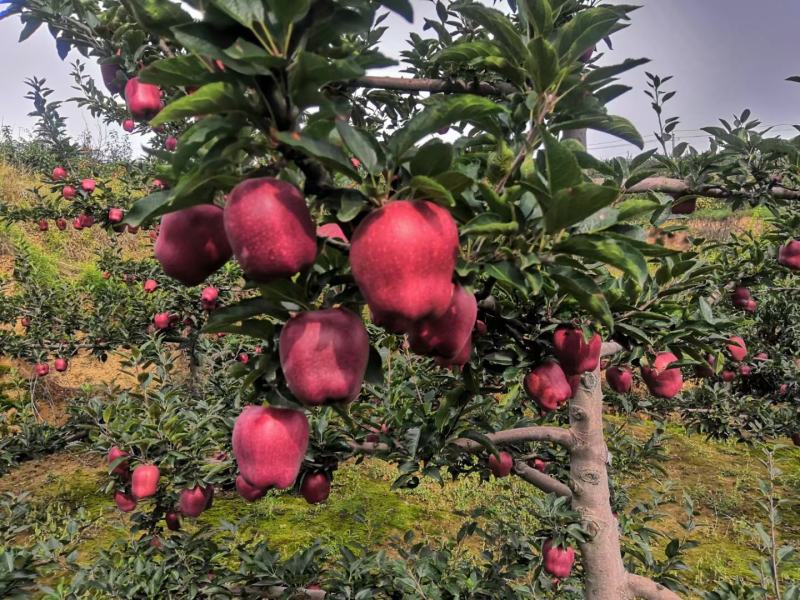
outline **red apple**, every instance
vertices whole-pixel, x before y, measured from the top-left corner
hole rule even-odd
[[[752,314],[756,312],[758,304],[756,300],[750,299],[745,302],[742,307],[745,311]]]
[[[744,377],[748,377],[750,376],[752,372],[752,368],[748,365],[741,365],[739,368],[739,374]]]
[[[338,239],[344,242],[350,242],[341,227],[338,223],[326,223],[315,228],[317,237],[334,239]]]
[[[111,208],[108,212],[108,221],[113,224],[119,223],[123,220],[124,216],[124,211],[119,208]]]
[[[624,366],[612,366],[607,369],[606,374],[606,379],[609,385],[615,392],[624,394],[629,392],[631,390],[633,378],[631,368]]]
[[[72,199],[76,197],[77,192],[76,188],[70,185],[65,185],[62,190],[62,196],[66,199]]]
[[[354,278],[373,314],[375,322],[396,333],[407,331],[411,323],[443,315],[450,305],[453,292],[452,278],[459,246],[457,225],[447,210],[431,202],[398,200],[391,202],[369,214],[358,226],[353,235],[350,254],[350,261]]]
[[[321,503],[327,500],[330,494],[331,486],[330,480],[326,474],[322,472],[309,473],[304,476],[300,487],[300,493],[305,500],[310,504],[316,504]]]
[[[359,394],[369,358],[369,337],[361,319],[349,310],[341,308],[304,312],[289,320],[281,332],[279,340],[279,350],[281,366],[289,388],[297,400],[306,405],[343,404],[353,401]]]
[[[89,178],[81,180],[81,186],[82,190],[88,193],[92,193],[96,188],[96,183],[94,179]]]
[[[315,261],[317,248],[314,224],[302,193],[290,183],[272,178],[257,178],[243,181],[232,190],[224,209],[224,226],[234,254],[248,277],[261,283],[291,276],[310,267]]]
[[[126,230],[128,234],[133,234],[133,235],[137,234],[139,230],[139,226],[134,226],[126,225]]]
[[[225,264],[233,253],[223,227],[223,211],[219,207],[209,204],[201,204],[167,214],[163,217],[159,235],[155,245],[155,255],[165,273],[190,287],[199,284]]]
[[[113,62],[111,63],[105,63],[100,65],[101,75],[105,86],[111,94],[118,94],[123,90],[123,86],[119,79],[124,79],[124,74],[118,63]]]
[[[491,472],[496,478],[502,478],[509,475],[513,466],[513,458],[508,452],[499,452],[499,458],[493,454],[490,455],[488,459],[488,465]]]
[[[742,306],[746,302],[751,299],[751,294],[750,290],[746,287],[742,286],[737,286],[732,293],[732,303],[738,306]]]
[[[67,175],[67,170],[60,166],[58,166],[53,169],[52,174],[52,179],[57,181],[65,179]]]
[[[544,570],[549,574],[560,579],[564,579],[570,576],[575,560],[575,549],[571,547],[563,548],[553,545],[553,540],[547,540],[543,545]]]
[[[671,210],[673,214],[693,214],[696,210],[697,198],[692,198],[690,199],[684,200],[677,202],[673,205]]]
[[[132,474],[132,483],[131,488],[133,497],[138,500],[156,495],[160,473],[158,466],[150,464],[143,464],[134,468]]]
[[[60,217],[56,220],[56,225],[59,230],[63,231],[67,228],[67,223],[65,219]]]
[[[170,511],[165,514],[165,521],[168,529],[172,531],[177,531],[181,529],[180,513],[174,511]]]
[[[54,362],[54,367],[57,372],[65,372],[68,368],[68,360],[61,358],[57,358]]]
[[[351,157],[351,163],[357,170],[361,165],[361,161],[357,158],[353,157],[352,159]]]
[[[235,485],[238,494],[248,502],[252,502],[261,498],[266,494],[267,488],[260,488],[250,485],[241,475],[237,475]]]
[[[572,389],[560,365],[552,360],[539,365],[524,378],[524,387],[529,396],[536,401],[540,408],[545,411],[553,411],[566,402],[572,395]]]
[[[566,376],[571,390],[570,398],[574,398],[578,391],[580,386],[581,380],[581,374],[575,374]]]
[[[683,384],[683,378],[680,368],[668,368],[671,363],[679,360],[673,353],[667,352],[657,354],[650,367],[642,366],[641,371],[642,377],[651,394],[663,398],[672,398],[680,392]]]
[[[755,355],[754,359],[757,360],[761,361],[765,361],[769,360],[769,355],[765,352],[760,352]]]
[[[118,490],[114,495],[114,500],[116,504],[120,511],[127,513],[133,511],[137,505],[137,501],[130,495]]]
[[[38,221],[38,225],[39,231],[45,232],[43,231],[48,231],[49,227],[48,223],[46,219],[41,219]]]
[[[163,103],[161,97],[161,89],[155,85],[140,82],[139,77],[133,77],[125,84],[125,97],[127,104],[129,110],[135,119],[148,121],[155,117],[163,107]]]
[[[172,136],[168,136],[165,140],[164,145],[165,150],[172,152],[176,150],[178,145],[178,141],[176,137]]]
[[[573,375],[595,370],[598,366],[602,340],[598,334],[593,334],[587,343],[581,329],[570,327],[558,327],[553,336],[554,353],[566,375]]]
[[[732,382],[735,378],[735,372],[734,372],[730,370],[723,370],[720,375],[723,381],[728,382]]]
[[[780,248],[778,256],[778,263],[793,270],[800,270],[800,241],[796,240],[791,240],[784,246]]]
[[[109,465],[113,464],[117,459],[128,456],[128,453],[122,450],[116,446],[112,446],[107,453],[107,461]],[[130,469],[127,460],[121,462],[111,470],[111,473],[126,479],[130,476]]]
[[[36,377],[43,377],[49,374],[50,366],[46,363],[40,363],[35,366]]]
[[[296,479],[308,446],[309,436],[308,420],[303,412],[281,408],[250,405],[245,408],[236,420],[233,431],[232,445],[241,475],[251,486],[262,489],[273,487],[284,489],[292,486]]]
[[[483,320],[478,319],[475,323],[473,334],[478,337],[486,335],[488,332],[488,328],[486,324]]]
[[[208,508],[210,498],[212,494],[213,486],[204,487],[196,486],[194,488],[182,490],[179,497],[179,506],[181,514],[187,517],[195,518]]]
[[[31,321],[29,317],[22,317],[21,321],[21,325],[26,328],[30,327],[31,323]]]
[[[733,336],[728,339],[729,343],[726,347],[733,360],[738,362],[744,360],[747,355],[747,349],[744,340],[738,336]]]
[[[786,395],[788,392],[788,384],[784,383],[779,386],[779,390],[778,391],[780,396]]]
[[[434,360],[436,364],[442,367],[448,367],[455,371],[455,367],[463,367],[470,360],[472,353],[472,343],[471,338],[468,338],[465,344],[453,358],[435,357]]]
[[[130,133],[134,131],[135,127],[135,121],[132,119],[125,119],[122,123],[122,127],[126,132]]]
[[[249,357],[247,353],[240,353],[237,357],[238,361],[244,364],[248,364],[249,362]]]
[[[545,474],[548,469],[548,463],[539,457],[535,457],[533,463],[533,468]]]
[[[408,337],[411,349],[419,354],[450,359],[454,358],[470,339],[477,317],[477,304],[474,294],[468,292],[461,286],[455,285],[450,304],[444,314],[438,317],[427,318],[412,324],[408,333]]]
[[[146,293],[152,293],[158,288],[158,284],[155,280],[151,279],[147,279],[143,284],[143,288]]]
[[[153,323],[157,329],[161,330],[165,330],[169,328],[171,324],[171,315],[167,312],[162,312],[156,314],[153,319]]]
[[[800,432],[794,432],[790,437],[792,441],[795,446],[800,446]]]

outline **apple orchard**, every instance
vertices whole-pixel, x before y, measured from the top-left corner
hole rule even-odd
[[[599,160],[578,139],[585,128],[605,132],[642,148],[644,140],[628,120],[609,113],[605,104],[628,90],[616,77],[648,59],[600,60],[616,31],[635,24],[635,7],[576,0],[436,1],[436,14],[403,51],[403,78],[369,74],[393,63],[380,52],[388,15],[411,21],[419,3],[408,0],[257,0],[60,2],[5,0],[2,17],[21,19],[22,41],[46,24],[63,60],[70,52],[101,64],[102,82],[95,82],[75,63],[76,102],[112,128],[149,135],[144,157],[126,162],[89,158],[72,140],[43,80],[29,79],[42,155],[28,161],[37,177],[25,204],[2,203],[2,220],[48,236],[103,229],[95,276],[78,288],[46,281],[32,247],[17,247],[12,289],[0,309],[1,354],[31,365],[30,390],[69,370],[78,356],[122,354],[136,385],[86,393],[71,410],[72,430],[9,448],[10,464],[78,443],[105,459],[104,493],[129,517],[130,540],[86,571],[28,548],[0,579],[10,598],[376,598],[799,599],[793,542],[774,533],[783,503],[764,487],[771,528],[754,579],[721,579],[703,591],[684,579],[686,540],[655,535],[647,524],[647,503],[628,494],[629,480],[655,471],[660,428],[646,441],[620,434],[630,420],[672,421],[707,438],[789,452],[787,439],[800,445],[798,274],[800,265],[800,140],[774,137],[747,111],[706,130],[712,146],[704,152],[674,140],[677,117],[660,120],[659,147],[629,159]],[[201,521],[219,495],[257,504],[283,489],[317,505],[332,499],[340,466],[368,459],[395,465],[393,489],[413,490],[426,480],[446,486],[464,478],[518,480],[525,500],[497,515],[463,514],[452,540],[481,539],[482,551],[466,556],[406,540],[397,557],[372,548],[332,550],[315,545],[286,560],[262,541],[225,551]],[[760,210],[761,232],[695,239],[683,248],[669,242],[708,198],[734,210]],[[660,118],[674,92],[663,91],[669,79],[649,74],[649,96]],[[126,243],[146,237],[147,257],[125,256]]]

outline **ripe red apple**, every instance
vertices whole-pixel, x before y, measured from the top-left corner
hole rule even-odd
[[[341,227],[338,223],[326,223],[315,228],[317,237],[334,239],[338,239],[344,242],[350,242]]]
[[[82,230],[83,228],[83,223],[80,217],[76,217],[73,221],[73,226],[75,230]]]
[[[65,219],[60,217],[56,220],[56,225],[59,230],[63,231],[66,229],[67,223]]]
[[[732,382],[735,378],[735,372],[728,370],[723,370],[720,375],[723,381],[728,382]]]
[[[244,364],[248,364],[249,362],[249,357],[247,353],[240,353],[237,357],[238,361]]]
[[[742,307],[745,311],[752,314],[756,312],[758,304],[756,300],[750,299],[745,302]]]
[[[155,117],[163,107],[163,103],[161,97],[161,89],[156,85],[141,83],[138,77],[133,77],[125,84],[125,97],[129,111],[135,119],[148,121]]]
[[[54,362],[54,367],[57,372],[65,372],[68,368],[68,360],[61,358],[57,358]]]
[[[432,317],[413,323],[408,332],[409,343],[412,350],[418,354],[449,359],[453,359],[470,339],[477,317],[477,302],[474,295],[458,285],[454,285],[450,303],[445,313],[438,317]]]
[[[43,377],[49,374],[50,366],[46,363],[40,363],[35,366],[36,377]]]
[[[117,490],[114,495],[114,500],[116,504],[120,511],[127,513],[133,511],[137,505],[137,501],[130,495],[123,492],[124,491]]]
[[[552,540],[547,540],[543,546],[544,570],[549,574],[560,579],[564,579],[570,576],[575,560],[575,549],[571,547],[563,548],[554,545]]]
[[[167,312],[162,312],[156,314],[153,319],[153,322],[156,328],[160,330],[165,330],[169,328],[171,324],[171,315]]]
[[[606,379],[609,385],[615,392],[624,394],[629,392],[631,390],[633,378],[631,368],[624,366],[612,366],[607,369],[606,374]]]
[[[674,204],[673,205],[671,210],[673,214],[693,214],[696,210],[697,199],[695,198],[685,200],[681,201]]]
[[[158,284],[155,280],[151,279],[147,279],[143,284],[143,288],[146,293],[152,293],[158,288]]]
[[[70,185],[66,185],[62,190],[62,196],[66,199],[72,199],[76,197],[77,192],[76,188]]]
[[[748,377],[750,376],[752,372],[752,368],[748,365],[741,365],[739,368],[739,374],[744,377]]]
[[[154,179],[152,182],[152,186],[155,188],[160,189],[165,189],[166,185],[162,180],[158,179]]]
[[[450,305],[453,292],[452,278],[459,246],[457,225],[447,210],[431,202],[398,200],[391,202],[369,214],[356,228],[351,242],[350,261],[354,278],[372,312],[375,322],[396,333],[407,331],[411,323],[443,315]]]
[[[297,400],[306,405],[314,406],[326,404],[347,404],[358,396],[366,370],[369,356],[369,337],[360,317],[343,307],[323,310],[303,312],[288,321],[281,332],[279,340],[280,363],[289,388]]]
[[[560,365],[552,360],[539,365],[524,378],[524,387],[529,396],[536,401],[540,408],[545,411],[551,411],[555,410],[567,401],[572,395],[571,387]]]
[[[108,221],[113,224],[119,223],[123,220],[124,216],[124,211],[119,208],[111,208],[108,212]]]
[[[52,179],[57,181],[65,179],[67,175],[67,170],[60,166],[58,166],[53,169],[52,174]]]
[[[558,327],[553,336],[554,353],[566,375],[573,375],[595,370],[598,367],[602,340],[598,334],[593,334],[587,343],[581,329],[570,327]]]
[[[156,465],[148,464],[142,464],[134,468],[132,474],[132,483],[131,488],[133,497],[138,500],[152,496],[156,494],[160,475],[159,469]]]
[[[581,54],[578,60],[584,64],[588,63],[591,59],[593,55],[596,50],[596,46],[592,46]]]
[[[290,183],[272,178],[256,178],[243,181],[232,190],[224,209],[224,226],[234,254],[248,277],[258,282],[267,282],[280,278],[289,277],[310,267],[315,262],[317,249],[314,224],[302,193]]]
[[[778,256],[778,263],[793,270],[800,270],[800,241],[796,240],[791,240],[784,246],[780,248]]]
[[[187,517],[195,518],[208,508],[209,500],[211,496],[213,488],[212,486],[203,487],[195,486],[194,488],[182,490],[179,497],[179,506],[181,514]]]
[[[769,355],[765,352],[760,352],[755,355],[754,359],[757,360],[761,361],[765,361],[769,360]]]
[[[223,227],[223,211],[219,207],[209,204],[202,204],[167,214],[163,217],[158,238],[155,245],[155,255],[165,272],[185,285],[192,286],[199,284],[225,264],[231,256],[232,251]]]
[[[477,319],[474,326],[473,335],[478,337],[486,335],[488,332],[488,328],[486,324],[483,320]]]
[[[659,397],[668,399],[673,397],[680,392],[683,384],[683,378],[680,368],[668,368],[671,363],[679,360],[671,351],[657,354],[650,367],[642,366],[641,371],[642,377],[651,394]]]
[[[88,228],[94,225],[95,220],[93,216],[82,213],[79,217],[81,224],[82,228]]]
[[[259,499],[265,495],[267,491],[267,488],[260,488],[250,485],[241,475],[237,475],[235,482],[235,486],[238,494],[248,502],[252,502]]]
[[[43,231],[48,231],[49,227],[48,223],[46,219],[41,219],[38,221],[38,225],[39,231],[45,232]]]
[[[165,140],[164,145],[164,149],[171,152],[177,150],[178,141],[176,137],[172,136],[168,136]]]
[[[31,323],[31,321],[29,317],[22,317],[21,321],[21,325],[26,328],[30,327]]]
[[[442,367],[448,367],[455,372],[455,367],[463,367],[470,360],[472,353],[472,341],[470,337],[456,356],[451,358],[435,357],[433,362]]]
[[[139,230],[139,226],[134,226],[126,225],[126,230],[128,234],[133,234],[133,235],[137,234]]]
[[[165,521],[168,529],[172,531],[177,531],[181,529],[180,513],[174,511],[170,511],[165,514]]]
[[[107,461],[110,466],[116,460],[123,457],[127,457],[128,453],[122,450],[116,446],[112,446],[107,453]],[[127,460],[121,462],[111,470],[111,473],[126,479],[130,476],[130,469]]]
[[[779,395],[783,396],[787,394],[788,392],[788,384],[784,383],[779,386]]]
[[[233,431],[232,444],[241,475],[251,486],[262,489],[273,487],[284,489],[292,486],[297,477],[308,446],[309,436],[308,420],[303,412],[281,408],[250,405],[245,408],[236,420]]]
[[[747,355],[747,349],[744,340],[739,336],[733,336],[728,339],[729,343],[726,348],[733,359],[738,362],[744,360]]]
[[[82,190],[88,193],[92,193],[96,188],[96,183],[94,179],[89,178],[81,180],[81,186]]]
[[[135,128],[135,121],[132,119],[126,119],[122,122],[122,126],[123,130],[129,133],[133,132]]]
[[[545,474],[548,469],[548,462],[536,456],[533,461],[533,468]]]
[[[360,167],[361,165],[361,161],[357,158],[353,157],[352,159],[351,157],[351,163],[356,169]]]
[[[790,437],[792,441],[795,446],[800,446],[800,432],[794,432]]]
[[[331,487],[331,483],[327,475],[323,472],[307,473],[303,478],[300,488],[300,493],[305,500],[310,504],[316,504],[321,503],[327,500],[330,494]]]
[[[732,293],[732,301],[734,305],[741,306],[746,302],[751,299],[751,294],[750,290],[746,287],[742,286],[737,286]]]
[[[488,459],[488,465],[491,472],[496,478],[502,478],[509,475],[513,466],[513,458],[508,452],[499,452],[499,459],[493,454],[490,455]]]
[[[201,293],[201,303],[204,310],[209,311],[213,310],[216,308],[219,295],[219,290],[215,287],[210,286],[203,289]]]

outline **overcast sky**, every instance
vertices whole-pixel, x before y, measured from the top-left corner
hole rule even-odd
[[[641,9],[634,13],[631,27],[615,35],[613,52],[602,48],[606,53],[603,63],[617,62],[629,57],[649,57],[652,63],[624,76],[622,81],[635,89],[610,104],[612,112],[630,118],[652,146],[656,121],[645,94],[645,70],[664,75],[675,75],[668,87],[679,93],[667,106],[667,115],[681,116],[679,135],[702,146],[705,138],[698,128],[715,124],[718,117],[728,118],[748,107],[766,124],[779,126],[775,131],[785,135],[792,135],[791,123],[800,123],[800,84],[785,82],[786,77],[800,74],[800,0],[643,0]],[[33,75],[46,78],[59,99],[72,95],[69,63],[80,57],[73,51],[63,64],[56,55],[54,42],[44,27],[22,45],[17,43],[20,27],[17,18],[0,22],[0,54],[3,58],[3,84],[0,88],[0,125],[9,125],[19,132],[31,127],[30,103],[23,98],[27,90],[22,80]],[[384,53],[397,58],[407,39],[411,25],[392,14],[388,23],[392,28],[385,36]],[[636,151],[633,147],[610,137],[589,132],[589,149],[603,157],[627,154]],[[63,113],[69,117],[70,132],[76,135],[88,129],[96,138],[104,128],[87,114],[68,106]],[[427,0],[412,0],[416,10],[415,30],[420,31],[424,16],[433,18],[433,5]],[[99,78],[99,70],[92,64],[89,70]]]

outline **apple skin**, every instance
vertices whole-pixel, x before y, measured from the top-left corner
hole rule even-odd
[[[739,336],[733,336],[728,339],[729,343],[726,348],[733,359],[738,362],[744,360],[747,355],[747,349],[744,340]]]
[[[303,312],[288,321],[281,331],[279,342],[280,363],[289,389],[298,401],[308,406],[349,403],[358,396],[367,367],[369,355],[369,336],[360,318],[349,310],[341,308]]]
[[[179,531],[181,528],[180,513],[173,511],[171,511],[166,513],[164,518],[168,529],[172,531]]]
[[[459,247],[457,225],[447,210],[429,201],[398,200],[389,203],[365,217],[353,233],[350,254],[350,261],[354,279],[371,310],[376,323],[395,333],[406,332],[412,323],[429,318],[437,318],[444,314],[450,305],[453,292],[452,279]]]
[[[754,360],[765,361],[769,360],[769,356],[768,353],[764,352],[759,352],[754,356]]]
[[[77,192],[76,188],[70,185],[66,185],[62,190],[62,196],[66,199],[72,199],[76,197]]]
[[[493,454],[490,455],[488,459],[488,465],[491,472],[496,478],[503,478],[509,475],[513,467],[513,458],[508,452],[499,452],[499,459]]]
[[[683,384],[683,378],[680,368],[668,368],[669,364],[679,360],[674,354],[669,352],[664,352],[656,355],[656,356],[650,367],[641,366],[641,371],[642,377],[651,394],[658,397],[668,399],[674,397],[681,391]]]
[[[127,461],[121,461],[118,465],[111,470],[111,473],[126,479],[130,478],[130,469]],[[128,456],[128,453],[122,450],[116,446],[112,446],[107,453],[107,461],[109,465],[119,458]]]
[[[213,486],[204,487],[196,486],[194,488],[182,490],[179,497],[179,506],[181,514],[187,517],[193,518],[197,517],[208,508],[210,498],[213,493]]]
[[[468,292],[459,285],[454,285],[451,301],[446,311],[443,315],[422,320],[413,324],[408,333],[409,344],[412,350],[418,354],[449,359],[455,358],[470,339],[477,319],[477,302],[474,294]]]
[[[737,286],[732,293],[732,303],[738,306],[742,306],[751,299],[751,294],[750,290],[746,287],[742,286]]]
[[[157,466],[150,464],[143,464],[134,468],[132,475],[131,491],[134,498],[138,500],[156,495],[160,473]]]
[[[61,358],[59,358],[54,361],[54,367],[57,372],[65,372],[68,368],[68,360]]]
[[[268,488],[260,488],[250,485],[241,475],[237,475],[235,482],[236,491],[242,498],[249,502],[252,502],[261,498],[266,494]]]
[[[114,495],[114,500],[119,510],[125,513],[133,511],[137,505],[137,500],[130,495],[118,490]]]
[[[309,427],[307,418],[303,412],[283,408],[248,405],[236,420],[233,430],[232,445],[241,475],[252,487],[263,489],[271,488],[286,489],[293,485],[297,477],[308,446],[309,438]]]
[[[800,270],[800,240],[792,240],[780,248],[778,256],[778,263],[793,270]]]
[[[693,214],[696,210],[697,198],[693,198],[691,199],[684,200],[674,203],[670,211],[674,214]]]
[[[327,500],[330,494],[331,488],[331,482],[328,476],[324,472],[307,473],[303,479],[300,488],[300,493],[305,500],[310,504],[318,504]]]
[[[741,365],[739,368],[739,374],[743,377],[749,377],[752,373],[752,368],[748,365]]]
[[[243,181],[232,190],[224,209],[224,227],[233,252],[248,278],[262,283],[291,276],[310,267],[315,262],[317,250],[315,227],[303,195],[298,188],[287,182],[270,178],[256,178]]]
[[[524,379],[524,387],[529,396],[536,401],[540,408],[545,411],[552,411],[557,409],[572,396],[572,389],[560,365],[552,360],[535,367]]]
[[[171,319],[170,314],[165,312],[161,312],[156,314],[153,319],[153,322],[156,328],[160,330],[165,330],[169,328],[171,324]]]
[[[124,211],[119,208],[111,208],[108,212],[108,219],[109,223],[115,224],[119,223],[123,220],[124,216]]]
[[[800,432],[794,432],[790,437],[792,441],[795,446],[800,446]]]
[[[48,231],[49,227],[48,223],[46,219],[40,219],[38,223],[39,232],[40,231],[44,232]]]
[[[149,279],[144,282],[143,286],[143,290],[147,293],[152,293],[159,287],[156,281],[152,279]]]
[[[67,170],[60,166],[58,166],[53,169],[52,174],[52,179],[57,181],[65,179],[67,175]]]
[[[455,367],[463,367],[471,358],[473,347],[471,337],[467,339],[465,344],[454,357],[451,358],[435,357],[434,362],[441,367],[448,367],[455,371]]]
[[[627,393],[631,390],[633,378],[631,368],[624,366],[611,366],[606,371],[606,379],[610,387],[617,393]]]
[[[533,468],[545,474],[548,469],[548,463],[539,457],[535,457],[533,461]]]
[[[158,237],[155,244],[155,256],[166,274],[188,286],[198,285],[220,268],[231,258],[232,250],[224,231],[223,218],[223,210],[212,204],[202,204],[167,214],[162,219]]]
[[[96,183],[94,179],[83,179],[81,182],[81,189],[88,193],[93,193],[96,188]]]
[[[335,239],[348,243],[349,240],[339,224],[337,223],[326,223],[315,228],[317,237]]]
[[[163,107],[163,103],[161,97],[161,90],[158,86],[141,82],[138,77],[133,77],[126,83],[124,91],[126,101],[128,108],[134,119],[142,121],[149,121],[159,113]]]
[[[745,302],[741,307],[747,312],[752,314],[756,312],[758,304],[756,300],[750,299]]]
[[[723,381],[728,382],[732,382],[735,378],[735,372],[733,371],[727,370],[723,370],[720,375]]]
[[[176,150],[178,145],[178,139],[173,136],[168,136],[165,140],[164,145],[164,149],[168,151],[172,152]]]
[[[565,549],[553,545],[552,540],[547,540],[543,546],[543,562],[544,570],[549,574],[560,579],[564,579],[570,576],[575,559],[575,549],[571,547]]]
[[[67,228],[67,223],[65,219],[60,217],[56,221],[56,225],[59,230],[63,231]]]
[[[570,327],[558,327],[553,335],[554,353],[566,375],[573,375],[595,370],[599,363],[602,340],[598,334],[593,334],[589,341],[585,341],[583,333],[581,329]]]
[[[36,377],[43,377],[49,374],[50,368],[47,363],[40,363],[35,366]]]
[[[135,121],[132,119],[126,119],[122,122],[122,126],[123,130],[129,133],[133,132],[135,128]]]

